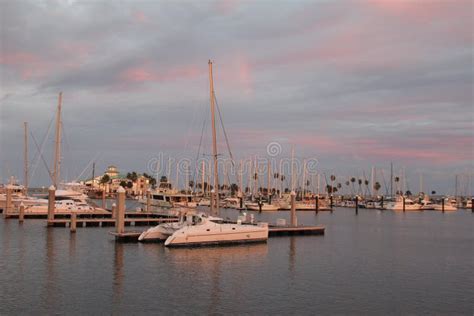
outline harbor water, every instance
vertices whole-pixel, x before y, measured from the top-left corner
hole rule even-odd
[[[298,212],[299,224],[319,224],[327,226],[325,236],[274,237],[262,244],[181,249],[167,249],[161,244],[118,243],[107,233],[114,228],[78,228],[74,235],[66,228],[45,228],[45,220],[26,220],[22,225],[15,219],[0,219],[0,315],[37,314],[147,314],[294,314],[298,315],[319,314],[457,314],[472,315],[474,311],[474,214],[467,210],[452,212],[402,212],[362,210],[356,216],[353,209],[336,208],[334,212]],[[254,213],[256,218],[273,222],[278,218],[289,218],[289,212]],[[238,210],[223,210],[223,217],[237,218]]]

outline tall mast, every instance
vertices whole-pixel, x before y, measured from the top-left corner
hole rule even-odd
[[[204,197],[205,193],[204,185],[205,179],[205,161],[203,160],[201,164],[202,165],[201,178],[201,188],[202,194]]]
[[[270,160],[268,157],[267,166],[267,192],[268,196],[271,196],[271,165]]]
[[[53,184],[57,189],[60,175],[60,159],[61,151],[60,147],[61,143],[61,118],[62,96],[62,92],[60,92],[59,95],[57,111],[56,122],[56,129],[55,150],[54,163],[53,180]]]
[[[390,196],[393,197],[393,164],[391,161],[390,172]]]
[[[28,132],[28,123],[26,122],[24,122],[24,187],[25,195],[29,194],[28,193],[28,188],[29,184],[28,177]]]
[[[209,65],[209,70],[210,92],[210,104],[211,110],[212,132],[213,149],[214,171],[214,184],[215,200],[210,202],[214,204],[214,215],[219,215],[219,203],[218,172],[217,149],[216,133],[215,114],[215,97],[213,83],[212,62],[210,59],[208,63]]]
[[[295,185],[294,168],[294,146],[292,146],[291,157],[291,191],[293,192],[295,189]]]

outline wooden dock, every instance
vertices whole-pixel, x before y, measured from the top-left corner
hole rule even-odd
[[[324,235],[325,231],[325,227],[323,226],[298,226],[294,227],[286,226],[273,226],[269,227],[269,237],[284,236],[307,235]]]
[[[161,223],[168,222],[175,222],[179,219],[173,217],[163,218],[164,217],[156,218],[150,217],[146,218],[126,217],[124,221],[125,226],[131,226],[132,224],[135,226],[153,226]],[[78,218],[76,221],[78,227],[114,227],[117,220],[110,218]],[[48,221],[48,226],[57,227],[66,227],[71,225],[71,219],[56,219]]]

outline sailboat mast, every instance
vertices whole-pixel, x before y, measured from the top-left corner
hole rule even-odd
[[[201,164],[202,168],[201,175],[201,188],[202,194],[204,197],[205,193],[205,185],[204,187],[205,179],[205,161],[203,160]]]
[[[61,136],[61,119],[62,97],[62,92],[60,92],[59,95],[57,111],[56,122],[56,129],[55,150],[54,163],[53,180],[53,184],[57,189],[58,185],[58,181],[60,176],[60,154],[61,148],[60,150]]]
[[[218,172],[217,149],[216,133],[215,114],[215,99],[213,83],[212,63],[210,59],[208,63],[209,65],[209,70],[210,92],[210,104],[211,110],[212,132],[213,149],[214,171],[214,184],[215,200],[210,202],[214,204],[214,209],[215,215],[219,215],[219,203]]]
[[[28,123],[26,122],[24,122],[24,187],[25,195],[29,194],[28,193],[28,188],[29,184],[28,177]]]

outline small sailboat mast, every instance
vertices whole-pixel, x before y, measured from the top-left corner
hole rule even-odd
[[[60,176],[60,154],[61,148],[60,150],[61,140],[61,119],[62,97],[62,92],[60,92],[59,95],[57,111],[56,121],[56,125],[55,148],[54,165],[53,174],[53,184],[57,189],[58,185],[58,181]]]
[[[212,131],[213,153],[214,171],[213,169],[214,175],[214,180],[213,184],[214,194],[214,199],[211,199],[211,211],[212,215],[218,216],[219,212],[219,201],[218,172],[217,149],[216,131],[215,116],[215,97],[213,83],[212,61],[210,59],[208,63],[209,65],[209,70],[210,92],[210,101],[211,115]]]
[[[29,166],[28,159],[28,123],[24,121],[24,194],[27,195],[28,193],[28,185],[29,187],[28,175],[29,169],[28,171]]]

